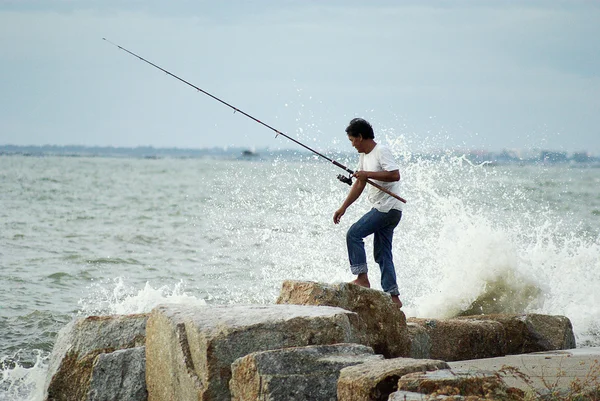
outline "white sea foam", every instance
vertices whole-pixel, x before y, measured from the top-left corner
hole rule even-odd
[[[128,285],[122,277],[118,277],[105,282],[92,284],[88,289],[88,294],[79,301],[80,310],[78,315],[104,315],[145,313],[149,312],[156,306],[163,303],[192,303],[205,304],[204,300],[186,293],[183,281],[177,283],[171,287],[167,285],[155,288],[147,281],[143,288],[139,289],[132,285]]]
[[[125,278],[118,277],[101,283],[95,283],[88,288],[88,295],[79,301],[80,310],[78,312],[78,316],[124,314],[130,314],[150,312],[154,306],[165,303],[192,303],[204,305],[205,300],[186,294],[184,283],[180,282],[172,286],[163,286],[155,288],[147,282],[140,290],[126,283]],[[0,385],[0,401],[38,401],[42,400],[48,365],[49,354],[44,354],[38,350],[35,364],[30,367],[21,366],[19,354],[0,358],[0,366],[4,367],[0,372],[1,376]]]
[[[397,237],[406,238],[395,250],[401,287],[407,291],[407,314],[421,317],[449,317],[469,311],[517,313],[532,312],[568,316],[572,322],[579,346],[600,345],[599,329],[600,313],[600,235],[584,235],[581,227],[587,225],[585,208],[574,213],[568,204],[580,204],[586,200],[575,196],[560,198],[560,194],[577,172],[558,168],[548,169],[538,166],[497,168],[474,164],[459,155],[445,155],[438,162],[419,158],[405,167],[404,184],[409,200],[403,221],[397,231]],[[412,158],[400,135],[391,143],[397,154]]]
[[[40,401],[43,397],[43,386],[45,379],[47,368],[47,356],[43,356],[41,352],[37,353],[35,364],[30,367],[24,367],[19,362],[19,351],[15,355],[0,358],[0,367],[3,367],[0,371],[1,378],[0,383],[0,400],[5,401]]]

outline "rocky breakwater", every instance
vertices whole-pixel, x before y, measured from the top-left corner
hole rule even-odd
[[[427,380],[447,380],[448,375],[454,375],[445,361],[489,357],[511,352],[575,347],[572,330],[567,318],[541,315],[497,315],[445,320],[407,319],[385,293],[344,283],[332,285],[310,282],[285,281],[276,304],[215,306],[194,304],[161,304],[146,315],[92,317],[77,319],[61,330],[52,354],[45,393],[45,400],[240,400],[384,400],[400,391],[420,398],[419,386],[407,387],[406,380],[416,373],[449,370],[447,374],[426,376]]]
[[[128,315],[126,316],[94,316],[74,320],[60,330],[50,358],[47,378],[44,391],[45,399],[55,401],[86,400],[92,401],[112,399],[143,400],[147,399],[145,376],[145,334],[147,315]]]
[[[357,313],[359,320],[361,342],[372,347],[376,353],[383,355],[387,358],[391,358],[410,355],[410,346],[411,342],[405,314],[392,302],[390,296],[380,291],[369,289],[348,283],[328,284],[287,280],[283,283],[281,291],[276,304],[292,304],[339,307]]]
[[[343,343],[355,343],[360,340],[358,318],[354,313],[340,308],[291,305],[241,305],[196,307],[185,305],[163,305],[154,309],[150,315],[147,326],[146,359],[146,381],[150,400],[213,400],[217,401],[230,399],[229,382],[231,378],[231,366],[237,358],[243,357],[254,352],[294,347]]]

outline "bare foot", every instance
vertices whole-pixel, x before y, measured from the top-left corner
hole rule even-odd
[[[356,279],[351,282],[353,284],[355,284],[363,287],[370,288],[370,283],[368,277],[369,276],[365,273],[362,273],[358,275]]]
[[[399,298],[399,296],[395,295],[391,295],[391,298],[394,303],[398,305],[399,308],[402,308],[403,305]]]

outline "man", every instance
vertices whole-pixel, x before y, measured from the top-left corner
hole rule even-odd
[[[393,232],[402,217],[402,202],[369,184],[368,193],[368,198],[373,208],[349,228],[347,235],[347,245],[350,264],[352,273],[358,276],[352,283],[370,288],[364,243],[363,239],[374,233],[374,258],[381,270],[381,285],[383,290],[391,295],[392,301],[401,307],[392,252],[392,244]],[[359,198],[365,188],[368,178],[397,195],[400,177],[399,169],[389,149],[375,142],[372,126],[365,120],[360,118],[354,118],[345,130],[352,145],[360,154],[358,170],[353,174],[356,179],[347,197],[340,208],[334,214],[333,219],[335,224],[339,223],[347,208]]]

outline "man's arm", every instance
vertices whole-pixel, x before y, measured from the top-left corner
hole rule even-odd
[[[333,220],[335,224],[339,223],[341,218],[344,214],[347,208],[353,203],[357,200],[363,191],[366,185],[366,179],[357,179],[352,186],[351,189],[341,207],[334,213]]]
[[[358,171],[354,173],[354,177],[355,177],[359,180],[363,180],[372,179],[384,182],[392,182],[400,180],[400,175],[399,170],[393,170],[391,171]]]

